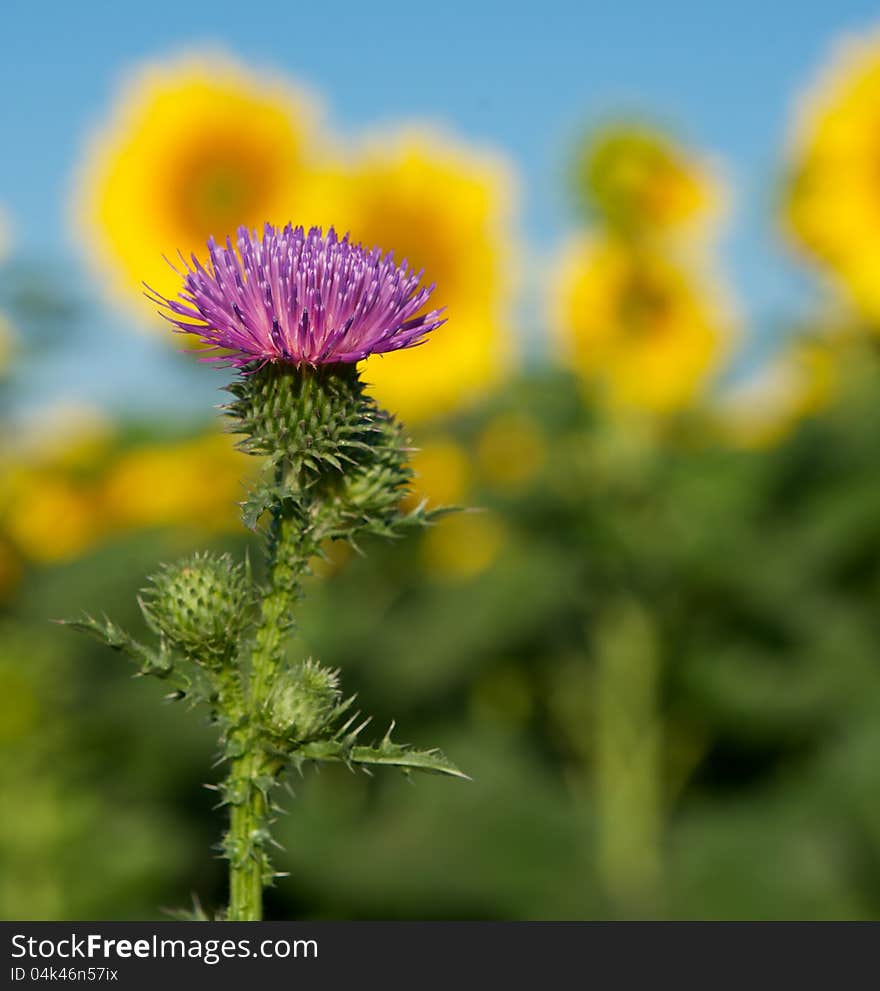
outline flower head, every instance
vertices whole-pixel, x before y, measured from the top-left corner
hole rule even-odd
[[[732,323],[728,304],[719,287],[700,272],[655,252],[630,252],[617,240],[574,240],[561,261],[552,298],[552,320],[564,358],[611,406],[664,414],[687,408],[701,393],[723,356]]]
[[[396,264],[393,254],[351,243],[347,235],[340,239],[332,227],[324,235],[320,228],[305,229],[288,224],[283,230],[266,225],[262,236],[240,227],[235,248],[228,237],[224,248],[211,239],[208,243],[210,262],[206,269],[193,254],[191,265],[185,261],[184,288],[177,300],[166,299],[151,289],[151,298],[168,312],[166,316],[179,332],[195,334],[209,350],[202,360],[219,360],[240,367],[255,361],[313,365],[358,362],[371,355],[415,346],[444,322],[439,310],[423,311],[434,286],[421,286],[421,273],[411,273],[406,263]]]
[[[880,314],[880,174],[877,167],[880,156],[880,32],[860,39],[845,40],[803,100],[797,116],[790,155],[790,172],[782,220],[795,245],[817,262],[842,294],[875,323]]]
[[[709,165],[661,131],[645,125],[622,124],[607,127],[592,136],[579,151],[574,179],[580,198],[590,214],[596,214],[609,226],[622,233],[632,235],[684,233],[700,233],[719,212],[723,190]]]

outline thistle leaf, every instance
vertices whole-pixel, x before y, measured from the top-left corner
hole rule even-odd
[[[416,750],[404,745],[384,741],[380,746],[358,746],[351,749],[349,759],[351,763],[361,765],[385,765],[399,767],[406,773],[415,770],[446,775],[466,780],[472,779],[458,768],[439,749]]]
[[[314,742],[300,748],[294,755],[294,763],[298,765],[305,760],[319,762],[341,762],[364,767],[384,765],[398,767],[405,773],[416,771],[441,774],[467,780],[469,776],[456,767],[442,752],[436,749],[424,750],[413,749],[407,745],[395,743],[387,735],[379,744],[370,746],[353,746],[342,740],[327,740]]]
[[[105,616],[102,622],[85,613],[81,620],[59,620],[59,624],[90,635],[110,648],[128,656],[139,664],[139,673],[164,678],[169,676],[173,668],[172,660],[164,648],[156,651],[135,640],[124,630]]]
[[[177,921],[196,922],[208,922],[213,921],[203,907],[197,895],[193,892],[192,897],[192,905],[188,908],[165,908],[161,910],[164,914]]]

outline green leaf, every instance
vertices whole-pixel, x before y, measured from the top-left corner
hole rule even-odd
[[[439,749],[421,750],[411,749],[407,746],[384,741],[379,747],[361,746],[353,747],[350,752],[349,759],[351,763],[362,765],[381,765],[396,766],[407,772],[414,770],[447,775],[466,780],[472,779],[458,768]]]
[[[124,630],[105,616],[102,621],[97,620],[86,613],[81,620],[59,620],[59,624],[90,635],[112,649],[128,656],[137,662],[140,667],[139,673],[164,678],[171,673],[173,666],[171,658],[164,649],[155,651],[135,640]]]
[[[193,892],[192,897],[192,905],[188,908],[166,908],[162,909],[163,913],[173,919],[178,921],[195,922],[208,922],[213,921],[203,907],[197,895]]]
[[[343,762],[350,765],[369,766],[383,765],[397,767],[408,774],[413,770],[446,775],[470,781],[469,776],[460,770],[439,749],[417,750],[407,745],[394,742],[389,738],[394,724],[379,744],[367,746],[353,744],[354,733],[340,739],[316,741],[299,748],[292,756],[293,762],[299,766],[306,760],[321,762]]]

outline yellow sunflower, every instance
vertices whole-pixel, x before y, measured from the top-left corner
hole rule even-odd
[[[68,409],[69,420],[58,420],[59,430],[51,431],[51,415],[32,425],[0,470],[0,594],[6,560],[5,547],[23,559],[42,563],[69,560],[118,535],[142,529],[179,527],[212,533],[234,531],[240,527],[236,505],[241,496],[241,473],[256,470],[247,458],[228,444],[228,437],[218,431],[179,441],[144,444],[119,450],[108,423],[84,410]]]
[[[17,432],[0,473],[0,530],[3,538],[17,558],[42,563],[51,563],[72,559],[105,537],[109,529],[105,514],[95,498],[93,477],[110,452],[112,441],[111,425],[100,413],[89,408],[66,404],[47,408]]]
[[[282,82],[255,74],[222,55],[193,55],[141,67],[126,83],[111,113],[90,144],[79,169],[73,199],[75,227],[116,295],[139,303],[147,314],[156,308],[140,294],[145,281],[161,294],[176,295],[180,280],[163,259],[163,254],[198,252],[201,257],[208,236],[223,238],[242,224],[261,226],[265,221],[310,223],[311,156],[315,140],[311,102]]]
[[[242,473],[253,469],[247,459],[230,445],[225,434],[212,432],[202,436],[172,444],[158,443],[140,446],[123,453],[108,471],[98,494],[105,517],[119,530],[178,525],[191,526],[210,531],[236,531],[240,525],[236,506],[242,491]]]
[[[460,145],[446,135],[408,129],[369,143],[357,156],[349,169],[330,180],[324,191],[324,222],[350,232],[354,240],[393,251],[399,260],[405,259],[437,286],[429,306],[447,306],[448,323],[431,336],[430,346],[371,358],[364,373],[380,401],[411,422],[445,412],[484,392],[505,374],[511,355],[511,330],[508,313],[511,291],[512,244],[510,219],[513,184],[509,167],[499,160]]]
[[[689,406],[699,395],[722,357],[730,331],[730,319],[718,289],[672,259],[649,252],[635,252],[613,240],[595,241],[583,237],[570,246],[561,263],[553,297],[553,322],[564,359],[590,383],[596,385],[611,406],[640,408],[650,412],[667,413]]]
[[[586,205],[600,214],[603,220],[617,230],[628,233],[667,233],[680,230],[695,233],[711,219],[718,216],[722,202],[722,189],[708,164],[687,151],[662,132],[643,125],[615,125],[602,130],[586,143],[576,163],[576,186]]]
[[[427,498],[432,506],[459,506],[465,503],[471,483],[471,468],[468,452],[452,438],[436,437],[425,441],[420,441],[418,449],[413,452],[411,463],[414,474],[412,491],[406,503],[415,505]]]
[[[56,473],[30,473],[18,481],[18,500],[9,508],[5,529],[12,543],[22,556],[36,562],[47,563],[72,559],[99,540],[106,532],[104,522],[96,511],[87,485]]]
[[[460,512],[446,518],[425,533],[421,548],[422,561],[428,573],[439,579],[452,582],[471,580],[489,569],[496,561],[503,549],[507,538],[507,530],[501,518],[490,512]]]
[[[786,190],[783,221],[796,244],[826,268],[833,281],[871,318],[880,318],[880,33],[869,38],[844,43],[801,105],[792,142],[790,180]]]

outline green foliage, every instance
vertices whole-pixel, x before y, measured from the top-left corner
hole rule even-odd
[[[155,649],[144,646],[111,621],[86,618],[71,625],[138,661],[140,673],[174,678],[179,687],[174,696],[207,704],[221,732],[221,755],[229,771],[219,790],[231,821],[220,848],[230,864],[230,920],[252,920],[262,917],[262,889],[276,878],[269,859],[274,807],[272,791],[289,766],[301,769],[306,761],[343,761],[351,765],[385,765],[462,776],[439,751],[420,751],[384,740],[376,748],[355,744],[361,726],[351,730],[354,716],[342,722],[354,700],[342,700],[337,673],[312,660],[290,664],[285,654],[303,579],[327,539],[354,541],[359,534],[394,535],[400,528],[429,519],[422,505],[412,513],[399,508],[411,476],[403,430],[366,396],[354,366],[300,368],[267,365],[250,369],[229,388],[237,399],[225,409],[243,436],[242,449],[267,458],[265,476],[244,508],[245,521],[253,525],[266,513],[266,574],[261,584],[228,554],[199,554],[160,569],[139,601],[145,619],[160,640]]]
[[[400,768],[406,773],[415,770],[426,771],[469,780],[469,777],[448,760],[442,752],[436,749],[419,751],[405,745],[393,743],[387,735],[380,744],[373,746],[353,746],[346,756],[347,761],[360,766],[392,766]]]
[[[878,591],[880,587],[880,360],[870,340],[842,348],[839,399],[769,450],[732,451],[697,413],[657,434],[608,423],[585,403],[577,382],[556,372],[521,380],[482,407],[443,425],[444,435],[470,453],[474,476],[468,499],[505,528],[497,557],[478,574],[455,576],[436,572],[426,551],[432,539],[454,540],[454,523],[349,557],[328,582],[300,576],[307,594],[297,607],[297,640],[279,646],[279,671],[294,669],[311,653],[358,691],[358,701],[335,719],[331,736],[282,756],[278,735],[265,732],[266,762],[258,780],[277,802],[278,762],[306,773],[283,779],[297,790],[294,813],[272,823],[274,869],[292,876],[266,894],[272,918],[875,918],[880,912],[880,790],[877,785],[880,708]],[[130,536],[73,565],[34,570],[8,609],[16,618],[2,638],[0,725],[16,736],[0,754],[8,794],[20,815],[5,817],[0,833],[2,911],[46,918],[151,916],[159,906],[186,904],[190,884],[213,906],[225,899],[224,878],[203,850],[214,835],[213,801],[241,800],[241,794],[201,791],[212,735],[180,706],[154,703],[177,684],[176,675],[154,683],[128,682],[87,640],[35,632],[63,608],[102,606],[143,644],[136,605],[137,581],[159,553],[172,560],[188,550],[186,533]],[[396,775],[352,775],[369,735],[358,706],[383,728],[396,718],[419,753],[439,738],[479,784],[470,788],[436,779],[410,787]],[[545,448],[534,473],[515,487],[495,482],[475,455],[488,426],[513,412],[532,423]],[[29,683],[42,708],[29,731],[15,729],[29,708],[12,675]],[[130,842],[130,859],[108,854]]]
[[[449,433],[466,450],[476,450],[486,425],[513,410],[530,419],[548,446],[540,469],[514,491],[480,479],[470,498],[504,521],[506,543],[492,566],[473,578],[449,579],[425,570],[418,540],[354,562],[336,581],[332,602],[317,588],[300,620],[305,642],[322,642],[326,662],[358,671],[368,709],[450,737],[460,728],[456,749],[480,784],[475,796],[441,793],[430,809],[389,789],[380,807],[354,804],[342,826],[314,810],[308,841],[362,854],[356,880],[339,878],[326,900],[343,915],[396,910],[410,917],[851,917],[877,914],[880,816],[875,775],[863,772],[880,720],[880,667],[876,662],[880,543],[876,496],[880,482],[880,362],[871,341],[840,350],[845,384],[834,407],[805,421],[780,447],[750,452],[726,448],[697,415],[669,424],[662,436],[602,421],[582,402],[576,383],[556,374],[519,382],[485,409],[457,421]],[[286,864],[307,884],[325,885],[332,870],[315,870],[293,849]],[[426,868],[417,851],[427,837],[443,836],[436,872]],[[314,802],[330,805],[342,782],[313,785]],[[461,818],[499,840],[479,847]],[[537,801],[541,825],[531,825],[530,808]],[[510,836],[508,820],[524,824],[521,835]],[[359,822],[369,813],[373,827],[367,835]],[[341,606],[347,622],[333,623]]]

